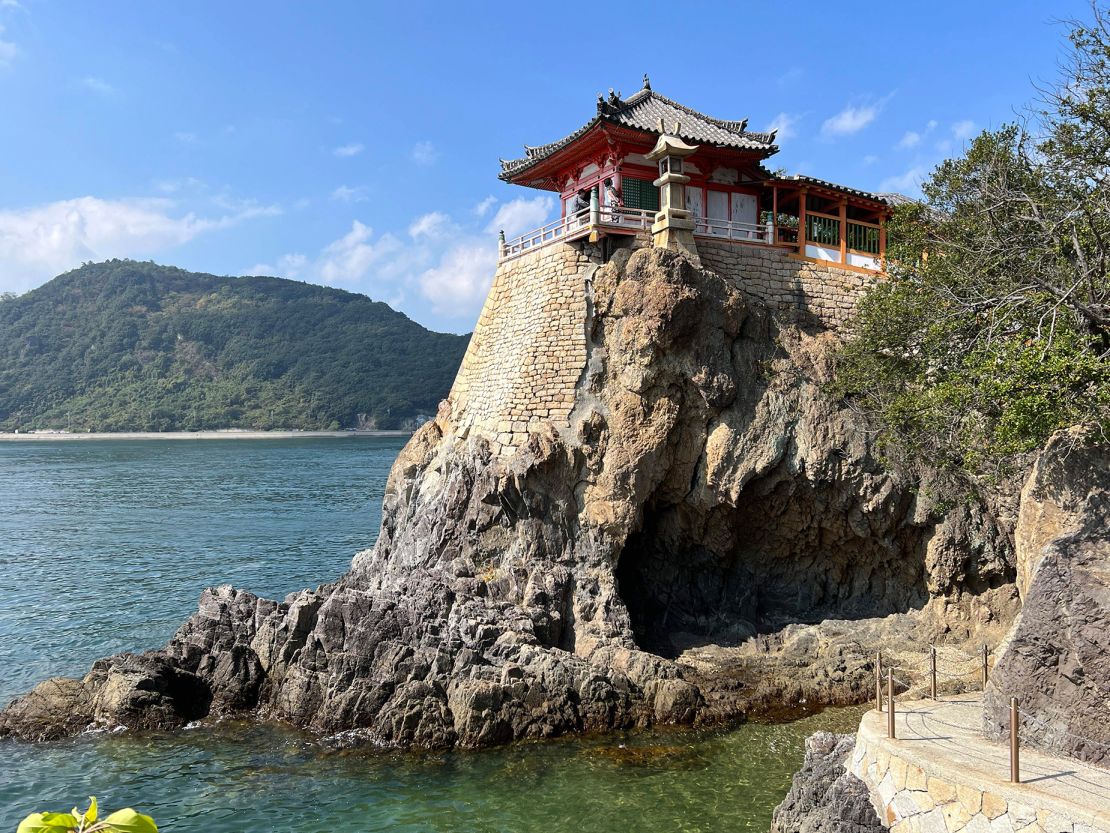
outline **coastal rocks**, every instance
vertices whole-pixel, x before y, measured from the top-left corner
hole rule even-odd
[[[1017,697],[1022,711],[1021,740],[1046,750],[1096,762],[1110,762],[1110,715],[1106,706],[1110,691],[1110,452],[1096,429],[1075,428],[1055,435],[1040,455],[1024,490],[1018,529],[1024,547],[1040,546],[1036,552],[1023,552],[1029,575],[1022,611],[994,669],[984,699],[984,720],[987,733],[999,738],[1008,736],[1010,697]]]
[[[771,833],[879,833],[885,829],[872,804],[866,784],[846,769],[846,764],[855,747],[855,735],[818,732],[806,739],[804,765],[794,776],[790,791],[773,813]]]
[[[1014,564],[1008,537],[983,506],[969,504],[951,521],[905,478],[886,470],[874,455],[866,425],[823,392],[831,376],[835,334],[782,321],[742,292],[743,277],[703,270],[675,252],[617,250],[607,264],[568,254],[546,284],[517,260],[512,273],[536,278],[498,284],[475,337],[454,393],[397,457],[387,484],[380,538],[336,583],[274,602],[226,587],[204,592],[198,611],[155,657],[184,681],[200,680],[191,713],[246,714],[288,721],[326,735],[398,746],[477,746],[577,732],[737,720],[754,711],[787,708],[809,698],[835,703],[868,699],[874,650],[892,640],[920,648],[927,633],[962,640],[1008,618]],[[67,734],[74,723],[17,701],[0,716],[0,735]],[[527,397],[498,351],[561,372],[541,375],[544,397],[570,406],[556,411]],[[107,678],[93,677],[80,690],[97,722],[112,722],[111,702],[131,721],[142,700],[104,696]],[[519,310],[550,302],[552,311],[543,328],[491,327],[498,309]],[[183,718],[175,685],[166,684],[150,705],[153,726]],[[500,393],[508,390],[519,413],[496,414]],[[519,341],[509,346],[487,337],[494,331]],[[543,249],[534,258],[556,258],[557,249]]]

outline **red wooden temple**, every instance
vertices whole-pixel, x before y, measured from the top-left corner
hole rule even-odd
[[[666,160],[653,153],[662,136],[694,150],[683,151],[683,158],[668,157],[684,181],[684,210],[674,212],[692,221],[692,235],[725,239],[745,244],[788,248],[797,256],[869,271],[882,271],[886,245],[884,225],[896,200],[893,195],[874,194],[806,176],[775,176],[762,163],[778,151],[775,132],[749,132],[746,120],[731,121],[712,118],[653,92],[646,75],[643,88],[625,100],[611,89],[608,98],[598,96],[596,115],[585,125],[559,141],[526,149],[525,157],[502,162],[501,180],[560,194],[561,218],[542,228],[502,244],[502,257],[510,257],[556,240],[634,235],[659,225],[660,186],[666,187]]]

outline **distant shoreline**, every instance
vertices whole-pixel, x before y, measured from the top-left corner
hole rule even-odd
[[[406,430],[315,431],[275,430],[271,431],[255,430],[233,430],[156,432],[56,432],[0,433],[0,442],[131,440],[240,440],[372,437],[408,437],[414,432]]]

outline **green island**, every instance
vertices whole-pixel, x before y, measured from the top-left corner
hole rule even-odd
[[[81,266],[24,295],[0,300],[0,431],[59,430],[109,432],[132,431],[192,431],[222,429],[327,429],[412,427],[435,412],[438,402],[446,396],[469,337],[431,332],[388,306],[357,293],[273,277],[220,277],[147,262],[112,260]]]

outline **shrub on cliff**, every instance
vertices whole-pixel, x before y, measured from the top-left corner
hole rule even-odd
[[[900,207],[890,225],[890,279],[871,291],[860,304],[852,337],[839,356],[837,392],[856,401],[881,427],[887,440],[900,450],[935,465],[975,475],[998,473],[1015,456],[1041,446],[1055,429],[1090,421],[1110,432],[1110,70],[1110,11],[1096,9],[1094,23],[1073,27],[1069,60],[1060,84],[1044,92],[1042,108],[1029,121],[978,135],[961,158],[944,161],[923,186],[924,202]]]

